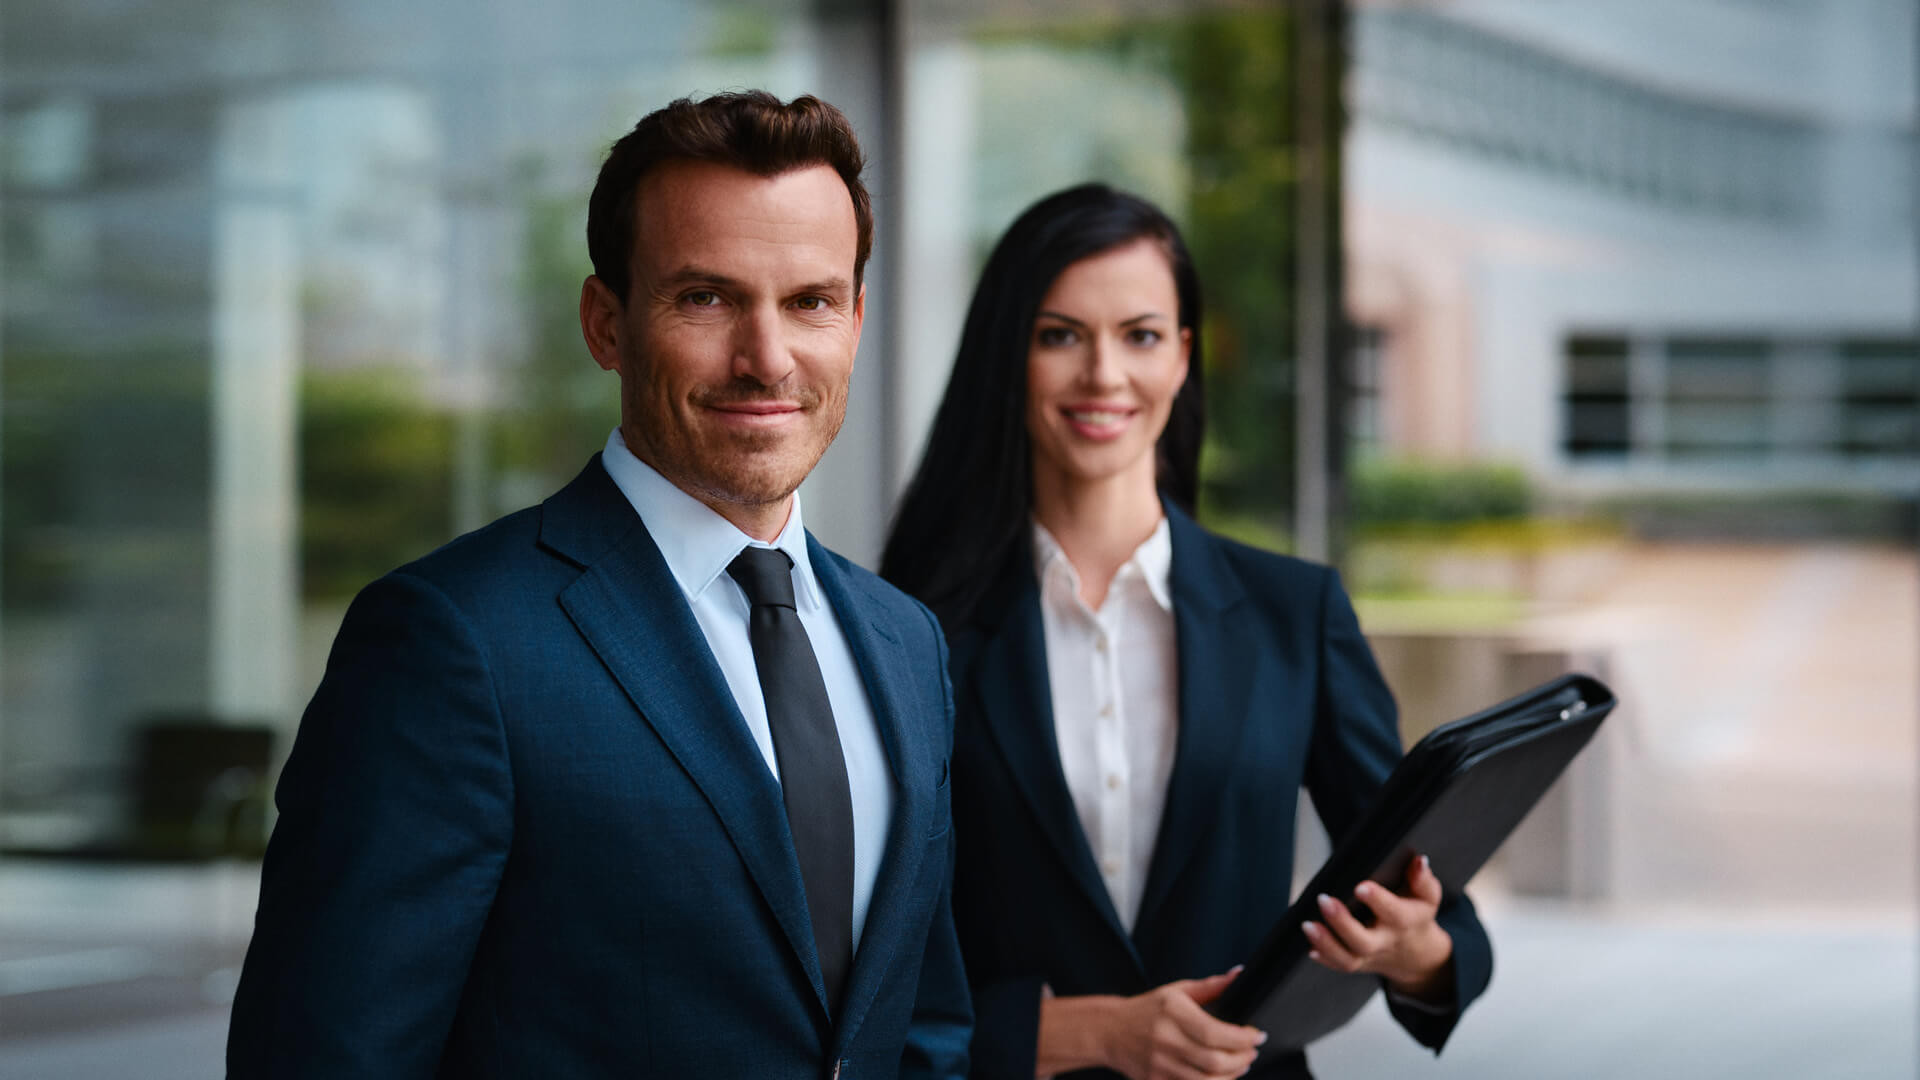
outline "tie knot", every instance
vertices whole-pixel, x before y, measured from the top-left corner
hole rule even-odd
[[[795,609],[795,598],[791,573],[792,559],[783,550],[748,546],[727,567],[727,572],[739,585],[754,608],[768,605]]]

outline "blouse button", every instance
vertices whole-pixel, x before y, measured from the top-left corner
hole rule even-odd
[[[1121,787],[1123,782],[1121,777],[1116,772],[1107,776],[1107,785],[1110,790],[1117,790]]]

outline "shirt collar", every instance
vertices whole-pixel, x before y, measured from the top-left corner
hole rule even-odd
[[[1172,611],[1170,588],[1171,550],[1170,532],[1167,518],[1163,514],[1151,535],[1138,546],[1116,574],[1117,581],[1130,566],[1137,571],[1155,602],[1165,610]],[[1037,520],[1033,520],[1034,565],[1037,578],[1045,585],[1050,573],[1062,573],[1071,593],[1078,594],[1079,575],[1051,533]]]
[[[785,552],[792,559],[798,605],[804,610],[817,610],[822,600],[809,560],[799,492],[793,494],[790,518],[771,545],[753,539],[702,502],[683,491],[630,451],[617,427],[610,434],[602,454],[602,465],[639,515],[686,598],[691,604],[721,577],[734,558],[747,546],[771,547]]]

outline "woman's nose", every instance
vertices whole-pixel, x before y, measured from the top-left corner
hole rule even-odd
[[[1090,340],[1084,377],[1091,386],[1102,389],[1118,387],[1123,383],[1119,362],[1119,352],[1116,344],[1107,334],[1096,334]]]

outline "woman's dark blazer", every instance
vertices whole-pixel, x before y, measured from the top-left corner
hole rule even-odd
[[[949,627],[957,711],[952,790],[957,849],[953,907],[976,1009],[974,1077],[1033,1077],[1041,984],[1060,995],[1141,993],[1170,981],[1214,975],[1243,962],[1289,905],[1298,791],[1304,783],[1332,836],[1353,826],[1401,755],[1395,706],[1334,570],[1217,538],[1170,505],[1171,585],[1177,637],[1179,718],[1175,760],[1135,930],[1125,932],[1096,868],[1061,769],[1054,736],[1038,590],[1029,559],[1017,559],[965,625]],[[1485,988],[1491,973],[1490,944],[1465,895],[1448,895],[1438,917],[1454,941],[1454,1008],[1442,1015],[1395,1003],[1394,1016],[1420,1042],[1438,1051],[1466,1005]],[[1308,1077],[1304,1056],[1295,1052],[1262,1064],[1258,1077]]]

